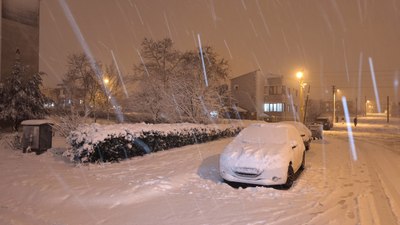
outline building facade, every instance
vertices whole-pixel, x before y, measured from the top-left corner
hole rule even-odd
[[[263,105],[262,107],[263,100],[263,96],[264,80],[261,74],[257,71],[253,71],[242,75],[235,78],[231,79],[231,93],[233,101],[236,107],[239,107],[247,112],[242,114],[249,119],[259,119],[263,112]]]
[[[286,78],[282,75],[268,74],[264,75],[258,70],[231,79],[231,88],[232,98],[236,106],[245,109],[250,117],[245,119],[261,119],[271,121],[294,120],[299,120],[298,110],[299,96],[299,82],[294,79]]]
[[[4,81],[7,76],[11,74],[13,64],[15,63],[16,55],[20,58],[23,64],[26,65],[31,73],[35,73],[39,71],[39,22],[40,0],[0,0],[1,12],[1,47],[0,45],[1,54],[0,62],[1,60],[0,82]]]

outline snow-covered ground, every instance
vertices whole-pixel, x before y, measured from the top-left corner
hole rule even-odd
[[[113,164],[81,166],[77,167],[62,160],[56,152],[66,148],[64,140],[54,136],[52,149],[42,155],[26,154],[11,149],[5,144],[5,134],[0,141],[0,224],[146,224],[363,224],[400,224],[400,124],[400,120],[392,118],[388,125],[385,117],[360,117],[358,127],[351,125],[355,140],[355,154],[351,150],[348,138],[346,124],[336,123],[333,130],[325,132],[323,140],[316,140],[311,143],[311,147],[306,156],[306,168],[300,175],[291,189],[286,191],[263,187],[252,187],[235,189],[221,181],[218,169],[219,155],[232,138],[159,152]],[[357,160],[353,160],[356,153]]]

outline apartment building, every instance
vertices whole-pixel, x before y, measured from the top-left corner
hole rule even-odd
[[[297,79],[292,77],[274,74],[262,74],[260,70],[256,70],[231,79],[231,92],[234,105],[247,111],[246,118],[244,119],[252,119],[272,121],[293,120],[299,120],[299,89],[300,85]]]
[[[1,14],[1,21],[0,25],[1,37],[1,63],[0,82],[5,80],[6,76],[11,75],[12,66],[15,62],[16,57],[19,57],[25,65],[27,65],[31,73],[35,73],[39,71],[39,18],[40,0],[0,0]]]

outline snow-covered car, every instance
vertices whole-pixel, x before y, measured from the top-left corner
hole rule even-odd
[[[299,132],[303,141],[304,145],[305,145],[305,149],[308,150],[310,149],[310,144],[312,140],[313,139],[311,130],[305,125],[303,123],[296,121],[282,121],[282,123],[290,124],[294,125]]]
[[[225,181],[236,183],[243,183],[259,185],[279,185],[286,189],[291,187],[294,181],[296,172],[305,167],[305,147],[298,131],[293,125],[281,123],[257,123],[249,126],[242,130],[234,140],[226,146],[220,157],[220,174]]]
[[[319,124],[323,125],[323,130],[331,130],[329,129],[333,128],[333,124],[332,120],[328,117],[318,117],[315,121],[315,123],[319,123]]]

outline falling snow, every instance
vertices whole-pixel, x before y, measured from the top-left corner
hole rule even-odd
[[[223,0],[214,1],[154,0],[103,1],[99,0],[72,1],[68,0],[41,0],[40,5],[40,70],[49,76],[43,77],[45,87],[55,87],[64,79],[66,57],[72,53],[85,52],[99,80],[105,75],[96,65],[97,60],[115,64],[123,95],[130,101],[138,87],[131,83],[134,65],[141,63],[147,76],[151,76],[140,52],[143,38],[159,40],[169,37],[180,50],[199,50],[205,86],[212,85],[212,76],[207,71],[202,46],[213,46],[222,58],[229,59],[231,78],[259,69],[263,75],[281,74],[290,80],[300,67],[307,72],[305,80],[311,87],[310,98],[332,101],[332,86],[341,90],[344,118],[342,122],[336,122],[332,130],[324,132],[323,139],[313,141],[307,154],[305,170],[300,173],[292,188],[286,191],[268,187],[234,188],[223,182],[219,172],[219,159],[221,151],[234,139],[228,138],[202,144],[187,146],[134,158],[117,163],[74,165],[61,154],[69,148],[65,139],[56,134],[53,138],[53,147],[43,154],[23,153],[10,147],[11,135],[0,130],[0,224],[97,224],[101,225],[138,224],[271,224],[275,225],[298,224],[342,224],[347,225],[400,224],[400,118],[390,117],[390,122],[383,113],[391,106],[394,114],[400,105],[399,81],[400,77],[399,25],[400,5],[396,0],[267,1]],[[373,104],[378,114],[370,114],[366,117],[358,117],[357,127],[352,122],[350,104],[356,100],[356,111]],[[103,84],[104,91],[115,108],[119,123],[125,120],[116,100]],[[9,0],[2,3],[31,8],[26,0]],[[291,112],[295,113],[297,97],[289,96]],[[206,108],[203,99],[198,97],[204,111],[208,116],[210,109]],[[247,125],[255,121],[240,121]]]

